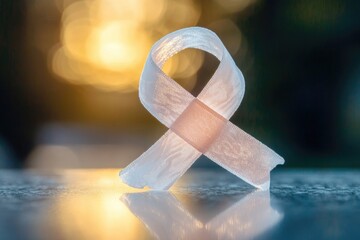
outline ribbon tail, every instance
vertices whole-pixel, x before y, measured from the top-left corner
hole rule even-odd
[[[215,141],[211,145],[204,155],[205,155],[216,163],[242,179],[246,182],[254,186],[263,190],[269,189],[270,183],[270,172],[276,165],[284,163],[284,159],[272,150],[230,122],[227,122],[223,129]]]
[[[122,181],[131,186],[137,188],[143,188],[147,186],[153,189],[160,190],[167,190],[176,180],[182,176],[185,172],[195,161],[202,154],[186,142],[171,130],[168,130],[160,139],[138,158],[120,172],[120,177]]]

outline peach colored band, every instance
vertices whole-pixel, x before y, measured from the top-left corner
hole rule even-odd
[[[218,136],[224,127],[228,119],[226,119],[197,99],[195,98],[189,105],[185,110],[176,120],[172,125],[170,129],[199,151],[204,154]]]

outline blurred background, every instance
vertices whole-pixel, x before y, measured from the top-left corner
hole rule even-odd
[[[0,168],[20,168],[24,167],[51,168],[124,167],[152,145],[167,129],[149,114],[139,102],[137,90],[139,78],[148,53],[153,43],[164,35],[180,28],[192,26],[203,26],[215,31],[223,41],[245,76],[246,90],[243,102],[231,121],[272,148],[286,159],[286,167],[360,167],[360,0],[300,0],[294,1],[234,0],[17,0],[0,0]],[[195,95],[199,93],[216,69],[218,62],[210,55],[200,51],[190,49],[176,55],[165,64],[164,71]],[[203,158],[195,165],[214,167],[213,163]]]

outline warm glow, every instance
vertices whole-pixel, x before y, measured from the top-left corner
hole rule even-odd
[[[138,145],[122,143],[124,144],[62,144],[57,145],[53,144],[40,144],[34,148],[34,150],[28,155],[26,167],[41,169],[61,169],[87,167],[91,168],[98,167],[114,167],[112,166],[124,167],[143,152],[144,148],[140,144]]]
[[[227,10],[231,12],[240,12],[244,10],[251,5],[255,3],[256,0],[225,0],[227,1],[221,0],[216,0],[217,3]]]
[[[50,54],[52,60],[51,65],[52,71],[63,79],[75,84],[90,85],[103,90],[127,92],[137,90],[139,78],[145,61],[152,44],[163,35],[180,28],[196,25],[200,17],[200,8],[191,0],[170,2],[163,0],[134,0],[130,1],[120,0],[84,0],[78,1],[58,0],[58,7],[62,11],[61,34],[60,44],[52,49]],[[193,59],[181,59],[175,64],[170,64],[171,72],[177,72],[180,78],[190,79],[188,85],[193,86],[196,80],[196,72],[202,64],[202,55],[197,53]]]
[[[108,70],[117,71],[126,71],[142,64],[142,60],[146,58],[147,53],[141,49],[145,47],[146,49],[150,48],[150,44],[142,33],[137,31],[135,26],[128,22],[111,22],[96,29],[94,29],[87,43],[87,49],[88,57],[94,65],[100,66]],[[138,39],[136,43],[133,43],[134,39]]]
[[[138,239],[142,237],[144,233],[139,229],[142,229],[142,224],[128,209],[120,200],[122,193],[134,190],[122,184],[117,176],[119,170],[89,170],[85,171],[69,170],[62,171],[62,175],[67,187],[74,189],[79,189],[78,193],[59,195],[55,204],[56,214],[43,215],[46,217],[53,217],[50,221],[45,218],[44,221],[55,223],[53,231],[58,234],[56,238],[65,239],[125,239]],[[81,194],[86,191],[88,194]]]

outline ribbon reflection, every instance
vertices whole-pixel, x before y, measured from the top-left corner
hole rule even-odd
[[[149,230],[154,237],[158,239],[248,239],[253,238],[263,233],[278,223],[283,215],[271,207],[269,193],[268,191],[255,191],[247,195],[225,210],[219,213],[208,221],[202,222],[191,214],[187,210],[174,195],[168,192],[153,192],[131,193],[123,195],[121,199],[133,214],[141,220]]]

